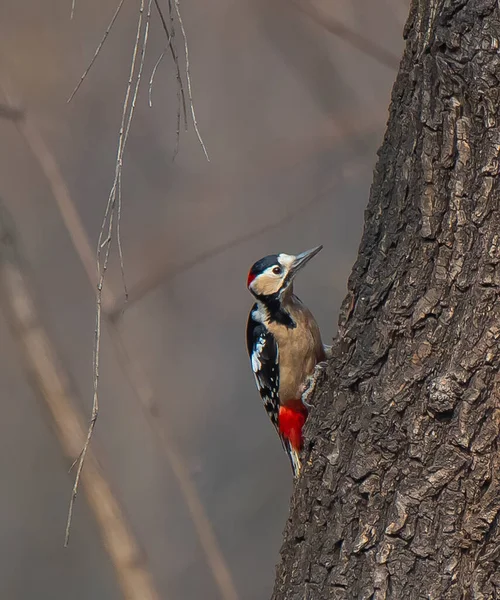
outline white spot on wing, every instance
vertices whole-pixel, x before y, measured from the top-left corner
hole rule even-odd
[[[256,374],[261,370],[262,366],[260,359],[262,352],[264,348],[265,341],[263,337],[260,337],[255,347],[254,351],[252,354],[251,364],[252,362],[252,368],[255,374]]]

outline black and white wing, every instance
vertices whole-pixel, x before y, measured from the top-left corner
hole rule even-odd
[[[247,346],[252,368],[257,386],[266,410],[274,426],[279,433],[278,419],[279,415],[279,364],[278,366],[279,354],[278,347],[273,335],[265,328],[263,324],[254,319],[253,312],[256,307],[255,305],[250,313],[247,325]]]

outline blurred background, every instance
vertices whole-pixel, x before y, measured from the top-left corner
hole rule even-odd
[[[0,423],[0,598],[93,599],[257,600],[270,597],[292,485],[291,469],[261,404],[248,363],[243,335],[251,299],[244,285],[249,266],[266,253],[296,253],[322,243],[325,248],[297,280],[296,293],[314,310],[327,344],[336,331],[337,312],[358,247],[376,154],[383,137],[391,89],[403,45],[402,32],[408,9],[408,0],[182,0],[180,5],[188,41],[193,93],[198,123],[211,160],[207,163],[193,130],[182,132],[175,162],[177,105],[175,69],[168,54],[158,68],[148,107],[148,81],[166,40],[154,6],[141,88],[124,161],[121,233],[130,302],[124,306],[119,262],[114,251],[105,285],[100,378],[100,414],[93,440],[90,467],[77,500],[69,548],[63,548],[65,522],[74,474],[67,472],[81,445],[75,423],[87,424],[92,402],[92,352],[95,320],[94,253],[113,176],[122,108],[137,25],[139,1],[126,1],[99,57],[71,104],[65,102],[87,66],[115,10],[118,0],[77,0],[74,17],[70,20],[71,0],[0,0],[0,103],[23,109],[0,118],[0,200],[4,208],[0,263],[8,245],[11,271],[3,269],[0,304],[0,369],[2,416]],[[12,287],[12,268],[27,286]],[[177,46],[182,59],[182,37],[176,28]]]

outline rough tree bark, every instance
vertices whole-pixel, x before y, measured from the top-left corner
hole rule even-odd
[[[375,599],[500,599],[500,458],[498,438],[500,426],[500,300],[500,197],[498,176],[500,144],[500,11],[497,0],[413,0],[405,34],[407,45],[393,91],[388,128],[379,156],[366,215],[365,231],[342,308],[334,355],[308,421],[304,471],[294,493],[272,600]]]

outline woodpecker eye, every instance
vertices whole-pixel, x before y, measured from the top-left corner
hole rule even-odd
[[[279,267],[277,266],[273,268],[273,273],[277,275],[280,275],[282,273],[282,269]]]

